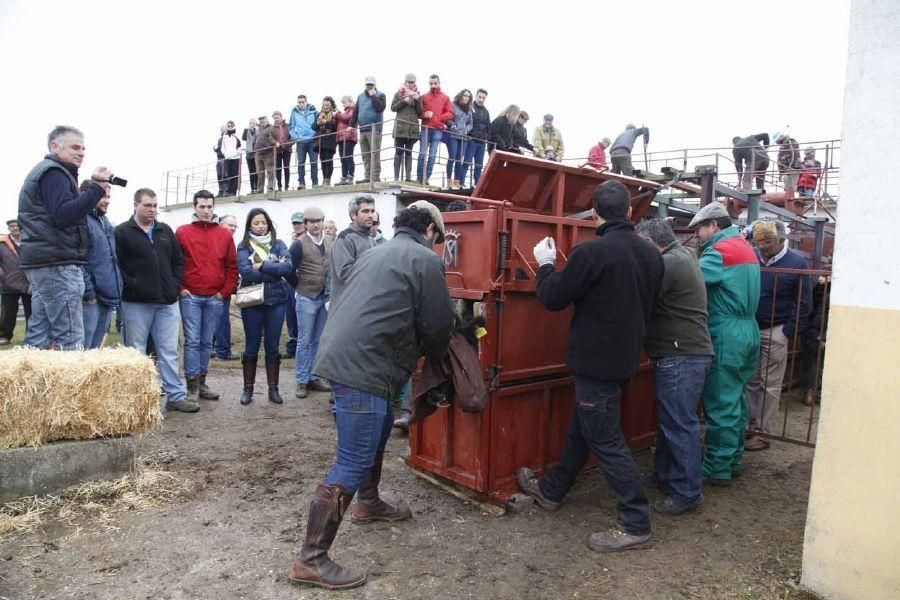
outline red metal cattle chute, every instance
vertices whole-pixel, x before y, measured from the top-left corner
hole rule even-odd
[[[528,466],[539,472],[558,458],[574,404],[574,382],[565,364],[571,309],[551,313],[541,305],[534,294],[537,265],[531,255],[534,244],[549,235],[558,243],[557,267],[563,266],[574,246],[595,236],[595,222],[590,215],[593,192],[602,181],[615,178],[627,186],[632,196],[632,220],[639,221],[661,185],[653,182],[494,151],[473,194],[469,198],[433,192],[407,191],[437,199],[468,200],[468,210],[443,214],[448,240],[434,248],[444,260],[448,288],[460,311],[485,315],[487,333],[480,341],[481,366],[491,394],[483,413],[465,413],[454,405],[442,409],[410,428],[410,466],[460,484],[482,499],[503,505],[518,490],[514,475],[519,467]],[[656,420],[650,364],[645,359],[622,396],[622,428],[632,449],[646,448],[655,437]]]

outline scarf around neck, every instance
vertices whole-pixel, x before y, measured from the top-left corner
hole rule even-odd
[[[249,243],[254,255],[259,259],[254,258],[252,262],[263,262],[267,260],[270,252],[273,241],[271,232],[261,236],[250,233],[249,236]]]

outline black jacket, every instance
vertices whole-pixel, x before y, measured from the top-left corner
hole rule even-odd
[[[490,134],[491,122],[489,112],[486,107],[473,104],[473,126],[469,136],[477,140],[490,140]]]
[[[396,399],[416,367],[418,357],[424,355],[439,360],[447,353],[453,323],[452,308],[440,258],[426,243],[421,235],[408,228],[398,228],[392,240],[366,251],[359,256],[342,292],[330,305],[329,314],[320,342],[313,371],[317,376],[374,394],[385,399]]]
[[[660,286],[664,268],[662,257],[656,248],[635,234],[633,223],[622,219],[609,221],[597,228],[598,238],[578,245],[573,249],[564,268],[559,272],[551,265],[542,266],[538,272],[536,292],[539,300],[550,310],[559,311],[574,303],[574,314],[570,326],[567,364],[575,374],[604,380],[619,381],[627,380],[636,370],[639,363],[642,343]]]
[[[506,117],[501,115],[492,122],[490,126],[490,140],[494,145],[495,149],[503,151],[514,151],[513,132],[513,128]]]
[[[152,243],[148,236],[135,221],[133,215],[129,220],[117,226],[115,230],[116,249],[124,286],[122,297],[123,301],[144,303],[171,304],[178,300],[184,272],[184,262],[182,250],[174,233],[167,224],[157,221],[153,224]]]
[[[518,122],[513,125],[513,146],[519,152],[521,148],[525,148],[530,151],[534,152],[534,146],[529,141],[527,131],[521,123]]]

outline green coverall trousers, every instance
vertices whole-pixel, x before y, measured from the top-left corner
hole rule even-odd
[[[744,391],[755,370],[759,356],[759,331],[755,318],[727,317],[710,317],[709,329],[714,347],[715,356],[707,376],[702,397],[707,427],[705,441],[706,447],[702,464],[702,476],[713,479],[729,480],[741,470],[741,460],[744,449],[744,433],[750,416]]]

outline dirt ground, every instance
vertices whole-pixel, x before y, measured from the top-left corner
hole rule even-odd
[[[534,507],[502,517],[490,517],[414,476],[402,462],[408,443],[395,433],[388,445],[382,492],[389,499],[403,496],[414,510],[412,522],[363,526],[344,521],[332,554],[338,561],[367,569],[370,580],[364,587],[340,593],[292,586],[286,578],[293,555],[301,545],[309,499],[333,460],[335,432],[326,394],[313,394],[303,401],[293,398],[292,362],[283,366],[281,389],[287,403],[276,407],[262,396],[264,373],[260,370],[254,404],[239,406],[240,370],[216,362],[210,373],[210,387],[223,392],[222,401],[204,403],[199,414],[167,413],[162,428],[141,442],[144,454],[173,457],[164,467],[185,483],[187,490],[165,506],[121,513],[108,523],[82,516],[69,523],[49,523],[37,531],[0,539],[0,598],[156,599],[291,598],[484,598],[517,599],[594,598],[638,599],[805,598],[794,586],[799,572],[813,450],[775,441],[769,451],[747,454],[745,474],[730,488],[705,489],[706,500],[700,511],[671,519],[654,514],[654,544],[650,549],[604,556],[586,548],[588,534],[614,523],[614,499],[598,470],[586,472],[563,507],[552,515]],[[649,451],[637,455],[642,469],[650,467]]]

